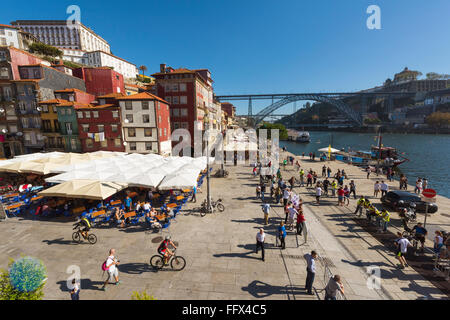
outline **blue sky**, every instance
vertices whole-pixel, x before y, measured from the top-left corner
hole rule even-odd
[[[450,73],[449,55],[450,43],[448,36],[450,21],[447,16],[450,11],[450,0],[425,1],[421,0],[328,0],[305,1],[301,0],[258,1],[248,0],[200,0],[90,1],[79,0],[63,1],[24,1],[19,4],[10,0],[1,4],[0,23],[7,24],[16,19],[67,19],[66,8],[73,3],[81,7],[81,21],[110,42],[113,53],[138,65],[146,65],[151,73],[158,71],[160,62],[174,67],[207,68],[211,70],[215,83],[215,94],[276,93],[335,91],[353,91],[379,85],[386,79],[406,66],[424,73],[431,72]],[[381,9],[381,30],[369,30],[366,26],[367,6],[377,4]],[[238,105],[238,113],[246,113],[246,103]],[[292,110],[292,106],[288,106],[279,112]]]

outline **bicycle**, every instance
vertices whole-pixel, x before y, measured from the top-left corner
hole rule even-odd
[[[160,270],[165,266],[170,264],[171,268],[176,271],[180,271],[184,269],[186,265],[186,262],[184,258],[176,255],[176,249],[175,249],[172,256],[167,264],[164,264],[164,256],[160,254],[155,255],[151,257],[150,261],[150,265],[156,270]]]
[[[84,239],[88,241],[88,242],[93,245],[94,244],[97,242],[97,238],[94,233],[93,235],[92,233],[88,235],[87,239],[86,238],[81,232],[79,226],[77,231],[76,231],[72,234],[72,238],[74,242],[81,243],[83,238]]]
[[[220,211],[218,212],[223,212],[225,209],[225,207],[222,202],[222,199],[219,199],[216,201],[215,202],[212,198],[211,201],[209,210],[207,207],[207,199],[205,199],[202,203],[200,209],[200,214],[203,218],[208,212],[213,213],[216,208]]]

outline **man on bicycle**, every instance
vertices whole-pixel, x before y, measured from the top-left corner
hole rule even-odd
[[[73,225],[76,227],[74,229],[78,227],[79,228],[82,235],[87,240],[88,232],[90,229],[90,225],[89,220],[85,217],[83,217],[80,221]],[[83,229],[80,228],[84,227],[83,228]]]
[[[170,236],[166,236],[165,240],[162,242],[158,248],[158,253],[164,257],[164,264],[167,264],[169,260],[174,254],[168,247],[170,244],[175,249],[177,248],[173,242],[172,241]]]

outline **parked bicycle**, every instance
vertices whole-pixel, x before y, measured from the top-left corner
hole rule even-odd
[[[78,230],[73,233],[72,236],[73,241],[77,243],[81,243],[83,240],[83,239],[88,241],[90,244],[94,244],[97,242],[97,238],[96,235],[92,234],[92,233],[87,236],[87,238],[83,235],[80,229],[80,227],[73,228],[75,229],[78,228]]]
[[[219,200],[215,201],[212,199],[211,198],[210,208],[208,209],[207,199],[206,199],[202,202],[200,210],[200,214],[203,218],[206,214],[207,213],[213,213],[215,209],[219,210],[219,212],[223,212],[225,209],[225,207],[222,202],[222,199],[217,199]]]
[[[186,265],[186,263],[185,259],[181,256],[177,256],[176,253],[176,249],[173,250],[173,255],[170,259],[167,264],[164,264],[164,256],[160,254],[155,255],[151,257],[150,261],[150,265],[155,269],[157,270],[161,270],[164,266],[166,266],[170,264],[171,268],[176,271],[180,271],[184,269]]]

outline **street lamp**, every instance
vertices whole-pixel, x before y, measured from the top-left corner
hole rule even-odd
[[[209,157],[209,118],[207,114],[204,118],[205,131],[205,135],[207,131],[208,132],[206,142],[206,148],[207,168],[207,212],[210,213],[212,212],[211,202],[210,185],[210,176]]]

